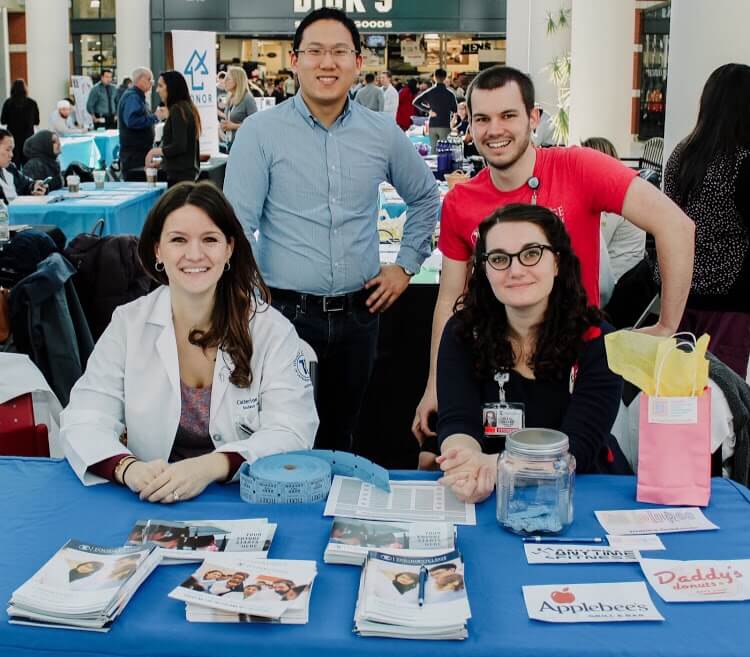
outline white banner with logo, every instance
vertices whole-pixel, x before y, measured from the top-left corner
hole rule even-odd
[[[219,140],[216,91],[216,37],[215,32],[172,30],[174,69],[182,73],[186,80],[193,101],[199,111],[202,125],[202,131],[200,139],[200,151],[214,156],[219,154]]]
[[[549,544],[542,544],[536,545],[524,544],[528,564],[555,564],[590,563],[639,562],[640,555],[636,550],[628,549],[620,549],[609,547],[593,547],[577,545]]]
[[[86,106],[89,94],[93,86],[93,82],[90,76],[72,76],[71,79],[75,104],[75,114],[76,122],[79,126],[88,128],[93,125],[93,119],[87,111]]]
[[[664,619],[652,602],[644,582],[622,582],[614,583],[523,586],[523,593],[528,615],[530,619],[556,623],[598,622],[641,621],[663,621]]]

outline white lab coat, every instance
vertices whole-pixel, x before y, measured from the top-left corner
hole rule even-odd
[[[72,390],[69,404],[61,415],[61,439],[66,457],[79,478],[87,485],[106,481],[87,470],[89,466],[120,453],[130,452],[142,461],[169,458],[180,419],[181,403],[178,355],[173,323],[169,288],[164,286],[150,294],[116,309],[110,324],[95,346],[84,374]],[[299,337],[290,322],[272,307],[263,304],[250,322],[253,351],[251,361],[252,381],[249,388],[239,388],[230,383],[231,359],[222,350],[218,350],[212,385],[209,432],[217,451],[237,452],[250,462],[266,455],[312,447],[318,424],[308,366],[304,358]],[[127,449],[118,440],[127,426]],[[240,429],[240,425],[248,428],[252,434]]]

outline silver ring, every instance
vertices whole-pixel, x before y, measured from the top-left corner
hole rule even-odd
[[[172,498],[176,501],[177,499],[178,501],[180,496],[179,493],[177,491],[173,491],[172,496]]]

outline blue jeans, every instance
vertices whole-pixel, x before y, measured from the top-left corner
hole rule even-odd
[[[370,313],[363,303],[354,303],[339,312],[324,312],[320,306],[308,304],[304,309],[296,302],[273,298],[273,306],[293,323],[300,337],[312,347],[318,356],[316,403],[320,423],[315,442],[315,448],[352,451],[353,434],[375,361],[379,324],[379,315]]]

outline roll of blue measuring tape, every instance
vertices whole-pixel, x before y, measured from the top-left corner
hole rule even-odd
[[[243,500],[250,503],[307,503],[325,501],[331,485],[331,466],[326,460],[305,454],[292,453],[267,456],[252,463],[244,463],[240,470],[240,495]]]

